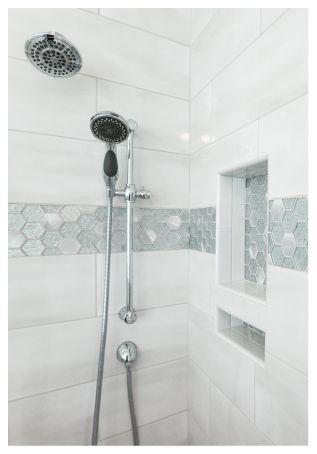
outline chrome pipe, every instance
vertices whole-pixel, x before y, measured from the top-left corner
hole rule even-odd
[[[99,421],[102,387],[106,341],[108,316],[109,298],[110,276],[111,250],[111,240],[112,218],[112,208],[113,196],[109,195],[107,198],[107,218],[106,241],[105,264],[105,274],[104,293],[103,306],[102,327],[99,358],[97,381],[93,426],[92,445],[97,446],[98,439]]]

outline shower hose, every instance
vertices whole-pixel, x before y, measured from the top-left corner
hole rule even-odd
[[[108,317],[109,297],[110,272],[111,254],[111,241],[112,219],[112,206],[113,198],[108,196],[107,201],[107,220],[106,239],[105,262],[105,281],[103,306],[102,327],[100,349],[98,367],[97,383],[94,414],[93,424],[92,445],[97,447],[98,438],[99,422],[102,386],[105,353]],[[127,365],[127,384],[129,404],[133,433],[134,445],[138,445],[138,437],[132,389],[132,378],[131,365]]]

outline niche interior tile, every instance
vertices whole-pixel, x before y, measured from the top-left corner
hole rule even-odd
[[[307,246],[308,236],[308,231],[307,224],[303,222],[298,222],[294,231],[294,235],[296,244],[298,246]]]
[[[293,233],[285,233],[281,244],[283,252],[285,257],[293,257],[294,252],[296,248],[296,244],[295,239]]]
[[[306,248],[302,247],[296,247],[294,254],[294,260],[296,267],[297,270],[305,271],[307,267],[308,261],[308,256]]]
[[[56,230],[58,230],[60,226],[61,226],[63,222],[60,216],[56,213],[46,213],[41,219],[41,223],[44,228],[49,231]]]
[[[18,248],[22,246],[26,239],[24,235],[18,230],[13,230],[8,232],[8,247],[11,248]]]
[[[90,214],[83,214],[79,217],[78,222],[78,223],[83,230],[90,230],[94,228],[97,223],[97,220],[94,215]]]
[[[22,249],[27,256],[36,256],[41,255],[42,251],[44,250],[44,246],[41,240],[28,240],[23,244]]]
[[[153,229],[147,229],[145,231],[144,229],[142,233],[140,236],[140,240],[141,240],[143,244],[153,244],[157,238],[157,236]]]
[[[9,248],[8,251],[8,256],[9,258],[13,258],[24,257],[25,255],[21,249],[15,248]]]
[[[286,211],[283,217],[282,223],[284,232],[287,233],[292,233],[294,230],[296,226],[297,220],[295,216],[293,211]]]
[[[169,243],[166,238],[157,238],[155,242],[154,243],[156,249],[159,250],[165,250],[169,247]]]
[[[98,238],[94,231],[86,231],[84,230],[78,235],[78,239],[80,243],[84,246],[93,246],[96,241]]]
[[[9,203],[8,206],[8,212],[11,213],[20,213],[22,211],[25,206],[25,204],[15,203]]]
[[[48,256],[61,255],[62,253],[58,247],[49,247],[45,248],[42,255],[44,256]]]
[[[65,222],[60,229],[61,234],[66,238],[76,238],[80,232],[81,231],[78,225],[74,222]]]
[[[69,222],[76,222],[80,215],[80,212],[76,206],[65,206],[60,213],[64,221]]]
[[[76,239],[72,238],[70,239],[65,239],[60,243],[59,247],[63,254],[76,254],[80,248],[80,244]]]
[[[59,245],[63,239],[61,235],[58,231],[49,231],[45,233],[41,239],[41,240],[45,246],[50,248],[59,246]],[[48,253],[44,254],[47,255]]]
[[[27,222],[24,226],[22,230],[23,234],[25,235],[27,239],[35,239],[39,238],[43,235],[44,231],[44,230],[40,223],[38,222]]]
[[[44,213],[43,209],[38,205],[28,205],[23,209],[22,213],[24,218],[28,221],[40,221]]]
[[[63,206],[61,205],[42,205],[42,209],[43,208],[45,212],[52,213],[59,213],[61,210]]]
[[[25,223],[25,221],[21,215],[20,214],[10,213],[8,215],[8,229],[11,230],[21,230],[21,229]]]

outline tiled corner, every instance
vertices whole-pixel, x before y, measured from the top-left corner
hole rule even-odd
[[[205,208],[191,209],[190,212],[190,232],[189,249],[215,254],[216,250],[216,207],[209,207]]]
[[[268,247],[269,261],[273,265],[296,270],[304,271],[308,271],[308,204],[307,197],[304,196],[300,197],[296,197],[270,200],[269,205]]]
[[[40,256],[68,254],[89,254],[104,253],[106,245],[106,216],[107,210],[106,206],[38,205],[13,203],[9,205],[9,257]],[[160,209],[134,208],[134,214],[133,235],[134,239],[133,244],[134,251],[176,250],[189,248],[189,209]],[[126,208],[113,208],[112,237],[112,252],[122,252],[126,250]]]
[[[266,285],[267,230],[267,200],[268,174],[255,176],[251,178],[246,178],[245,201],[245,247],[244,278],[249,281],[261,284]]]

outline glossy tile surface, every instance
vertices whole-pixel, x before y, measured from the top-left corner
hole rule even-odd
[[[210,20],[211,20],[218,10],[217,8],[192,8],[191,32],[191,43],[195,43],[194,42],[199,35],[204,29],[207,25]]]
[[[209,380],[207,376],[193,363],[193,361],[189,360],[188,381],[188,409],[189,413],[198,425],[208,439],[209,436]]]
[[[188,413],[188,445],[191,446],[209,446],[210,444],[209,440],[208,439],[204,434],[197,423],[196,422],[189,412]]]
[[[209,280],[210,272],[210,254],[202,254],[197,251],[189,251],[189,276],[188,299],[189,303],[204,313],[209,314],[210,286]]]
[[[211,132],[212,132],[211,115],[211,86],[209,83],[205,88],[200,91],[190,102],[190,153],[193,153],[206,146],[212,141],[212,137]]]
[[[270,26],[282,16],[287,10],[287,8],[261,8],[261,33],[262,33]]]

